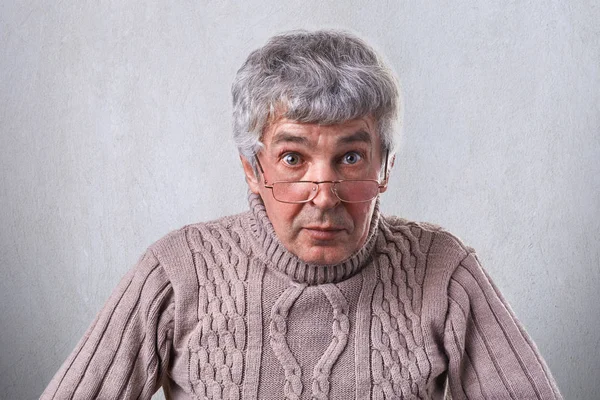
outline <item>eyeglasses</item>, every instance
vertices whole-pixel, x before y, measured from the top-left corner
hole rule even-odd
[[[320,184],[327,183],[331,184],[331,190],[337,197],[340,201],[348,203],[358,203],[370,201],[377,197],[381,189],[385,188],[387,184],[387,173],[388,159],[389,151],[386,156],[383,184],[376,180],[366,179],[356,179],[325,181],[277,181],[269,184],[265,176],[263,168],[257,156],[255,157],[261,173],[265,179],[264,182],[264,187],[270,189],[275,200],[284,203],[298,204],[312,201],[317,195],[319,190]]]

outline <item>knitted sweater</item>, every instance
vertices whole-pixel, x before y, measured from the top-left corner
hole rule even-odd
[[[443,399],[447,384],[453,399],[561,399],[560,393],[540,354],[480,265],[472,249],[462,244],[457,238],[435,226],[380,215],[376,206],[366,244],[341,265],[309,265],[287,251],[277,238],[259,196],[250,195],[251,211],[206,223],[190,225],[172,233],[152,245],[136,266],[125,276],[70,357],[65,362],[40,398],[45,399],[148,399],[162,385],[169,399]]]

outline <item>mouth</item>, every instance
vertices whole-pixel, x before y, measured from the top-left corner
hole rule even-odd
[[[304,229],[312,239],[320,241],[328,241],[333,240],[339,237],[346,229],[335,227],[327,227],[311,226],[309,227],[305,227]]]

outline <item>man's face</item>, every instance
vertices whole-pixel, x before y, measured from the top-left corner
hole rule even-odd
[[[282,203],[274,199],[271,190],[264,187],[264,182],[308,180],[306,181],[329,181],[345,179],[378,179],[382,163],[381,145],[373,118],[366,117],[334,125],[303,124],[282,118],[272,123],[265,129],[262,140],[265,146],[258,156],[266,176],[255,176],[247,160],[242,159],[247,179],[251,190],[262,197],[269,218],[279,239],[288,250],[306,262],[318,264],[336,264],[348,258],[364,244],[366,240],[376,200],[360,203],[342,203],[331,190],[331,183],[321,183],[316,197],[309,202],[300,204]]]

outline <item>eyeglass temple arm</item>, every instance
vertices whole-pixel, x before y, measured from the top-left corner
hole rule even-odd
[[[273,187],[272,185],[268,185],[268,182],[264,173],[263,167],[262,166],[257,155],[255,153],[255,156],[254,156],[261,173],[264,179],[264,187],[272,189]]]

